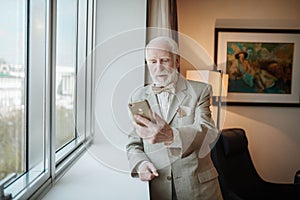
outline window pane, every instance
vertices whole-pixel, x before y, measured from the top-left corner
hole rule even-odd
[[[8,1],[4,0],[0,0],[0,27],[0,105],[0,180],[4,178],[7,174],[14,172],[21,173],[25,171],[25,150],[24,146],[25,142],[25,62],[25,30],[26,8],[25,1],[13,0]]]
[[[77,29],[77,0],[57,0],[57,25],[56,48],[56,117],[56,149],[58,149],[70,141],[75,138],[75,106],[76,108],[75,101],[76,91],[75,89],[76,81],[75,77],[77,72],[76,67],[76,51],[77,43],[76,45]]]
[[[46,139],[45,134],[45,122],[46,90],[45,92],[46,84],[46,40],[45,36],[46,32],[46,19],[43,13],[46,13],[44,0],[31,0],[29,6],[29,19],[28,30],[31,30],[27,33],[29,38],[28,43],[28,51],[27,55],[28,61],[28,71],[27,73],[29,78],[27,82],[27,86],[28,90],[27,95],[28,95],[27,100],[27,121],[27,127],[28,137],[27,142],[28,164],[27,168],[28,170],[32,169],[38,165],[40,165],[42,170],[44,166],[45,160],[45,145]]]

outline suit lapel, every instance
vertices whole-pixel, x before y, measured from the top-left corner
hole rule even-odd
[[[182,105],[183,102],[187,95],[186,93],[187,87],[185,79],[183,79],[180,75],[179,78],[176,84],[176,89],[175,94],[172,98],[171,102],[167,116],[167,120],[166,120],[169,125],[170,123],[174,117],[180,105]]]
[[[157,113],[160,117],[161,115],[162,117],[160,108],[156,95],[152,92],[152,88],[150,85],[147,89],[146,94],[147,95],[146,98],[148,101],[150,105],[152,111]]]

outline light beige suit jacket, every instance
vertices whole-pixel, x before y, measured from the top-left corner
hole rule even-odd
[[[205,187],[205,183],[217,178],[218,174],[211,160],[210,156],[208,144],[213,142],[216,138],[214,125],[211,119],[210,104],[211,88],[208,84],[190,81],[180,77],[176,84],[176,91],[170,106],[166,121],[171,126],[174,131],[175,137],[179,143],[167,146],[162,143],[156,144],[151,144],[146,140],[141,139],[134,131],[129,134],[129,141],[126,147],[131,173],[133,177],[138,177],[136,167],[143,161],[148,161],[153,163],[158,170],[159,176],[149,182],[151,199],[157,200],[172,199],[172,183],[171,178],[172,175],[178,200],[185,199],[191,200],[196,199],[206,199],[202,192]],[[152,91],[151,84],[138,90],[132,97],[131,101],[134,102],[147,99],[152,110],[160,115],[160,109],[156,95]],[[206,135],[213,133],[210,137]]]

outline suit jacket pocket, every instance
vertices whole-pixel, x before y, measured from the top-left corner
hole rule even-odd
[[[215,167],[213,167],[205,171],[198,174],[198,178],[200,183],[204,183],[209,181],[218,177],[218,173]]]
[[[179,126],[189,125],[194,123],[194,119],[195,115],[194,114],[194,108],[186,106],[179,106],[177,113],[178,115],[178,122]]]

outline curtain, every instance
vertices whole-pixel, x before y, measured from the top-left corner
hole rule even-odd
[[[146,31],[147,36],[146,37],[147,43],[152,39],[158,36],[167,36],[171,37],[176,41],[178,41],[178,37],[177,30],[178,32],[177,17],[177,4],[176,0],[148,0],[147,3],[147,33]],[[151,83],[151,79],[147,67],[145,70],[145,84],[147,84]]]
[[[177,7],[176,0],[148,0],[147,5],[147,27],[149,28],[147,32],[147,39],[148,41],[157,36],[161,36],[163,35],[173,37],[173,39],[177,40],[177,36],[175,32],[177,31]]]

